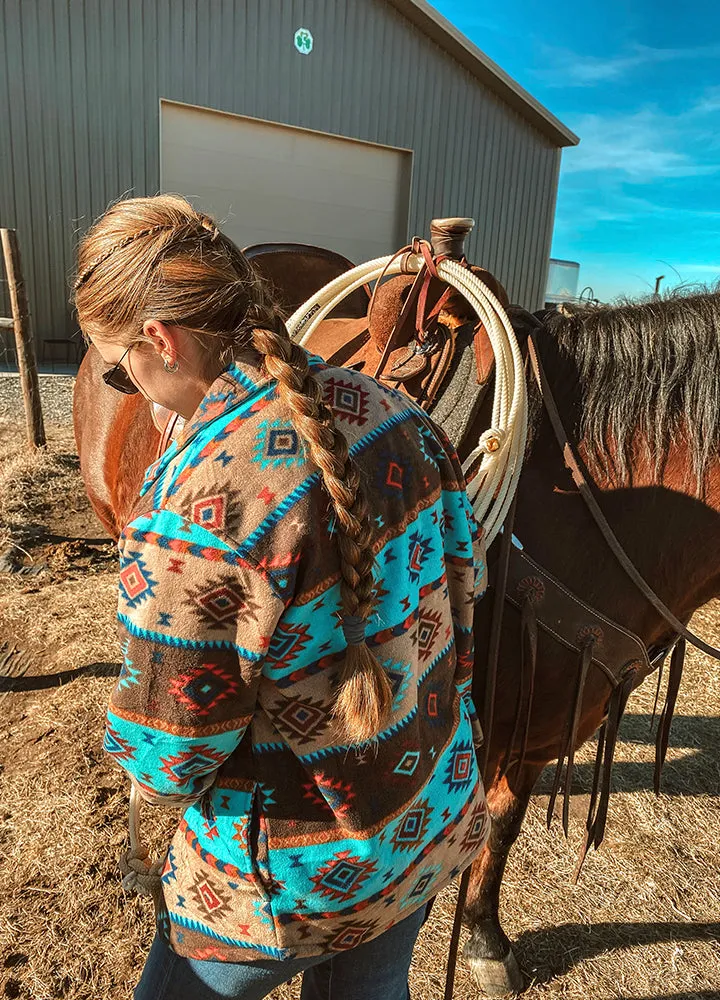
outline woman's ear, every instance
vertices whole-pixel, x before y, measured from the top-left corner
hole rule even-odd
[[[174,364],[177,359],[179,346],[178,342],[177,329],[157,320],[145,320],[143,327],[143,333],[156,352],[160,356],[170,364]]]

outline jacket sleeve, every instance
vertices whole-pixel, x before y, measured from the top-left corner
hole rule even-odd
[[[120,571],[118,617],[123,661],[119,681],[111,697],[103,748],[128,772],[144,798],[155,803],[181,804],[199,797],[213,782],[218,769],[240,742],[253,716],[264,656],[284,605],[258,570],[239,556],[235,549],[213,533],[171,511],[164,510],[137,518],[126,528],[120,541]]]

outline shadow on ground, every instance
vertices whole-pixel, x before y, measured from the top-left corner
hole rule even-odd
[[[670,735],[669,747],[687,751],[684,758],[667,760],[663,771],[661,791],[663,795],[704,795],[720,796],[720,717],[699,715],[695,716],[679,715],[673,719]],[[655,732],[658,720],[651,731],[649,714],[629,714],[624,717],[619,738],[620,742],[612,772],[612,790],[624,793],[653,790]],[[593,763],[575,764],[573,782],[574,794],[589,793],[592,783]],[[554,762],[545,769],[534,790],[535,795],[550,795],[555,769]],[[623,752],[622,744],[628,744],[632,747],[648,745],[647,761],[622,760]]]
[[[0,676],[0,693],[9,692],[23,692],[43,690],[57,687],[81,677],[87,676],[96,677],[113,677],[119,675],[121,668],[120,663],[104,662],[96,662],[80,667],[61,671],[51,674],[24,676],[18,678]]]
[[[666,923],[660,922],[596,923],[591,926],[575,923],[523,932],[512,947],[524,970],[533,969],[531,977],[535,984],[546,983],[567,972],[584,960],[597,957],[611,951],[624,950],[639,946],[667,942],[678,942],[704,940],[717,941],[720,936],[720,921]],[[680,1000],[711,997],[718,1000],[718,991],[659,994],[644,1000]]]

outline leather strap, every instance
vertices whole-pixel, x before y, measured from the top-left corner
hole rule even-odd
[[[394,254],[388,261],[375,283],[373,291],[370,297],[367,313],[368,327],[375,304],[377,294],[383,280],[392,264],[397,258],[412,251],[411,245],[406,245]]]
[[[633,687],[635,670],[631,667],[624,678],[614,690],[609,701],[605,742],[604,760],[596,814],[593,822],[592,835],[592,843],[596,850],[603,840],[607,819],[609,803],[611,775],[615,751],[620,725],[628,699]]]
[[[454,983],[463,913],[470,879],[471,867],[468,867],[463,873],[460,883],[448,955],[444,1000],[453,1000]]]
[[[520,670],[516,701],[515,716],[512,733],[508,745],[506,760],[500,774],[500,781],[506,776],[511,766],[517,765],[517,772],[521,771],[526,757],[532,711],[537,660],[538,638],[538,623],[536,610],[531,596],[527,594],[520,604],[521,621],[520,654]],[[519,754],[515,757],[511,754],[521,731],[522,723],[522,731]]]
[[[661,773],[665,762],[671,725],[682,675],[686,649],[686,640],[682,637],[677,643],[671,656],[666,699],[659,722],[656,743],[656,758],[654,776],[654,788],[656,795],[660,794]]]
[[[485,739],[481,769],[484,774],[488,761],[493,732],[495,699],[503,615],[506,598],[510,559],[512,548],[512,535],[517,505],[517,491],[503,523],[497,573],[495,584],[488,650],[486,683],[485,688],[482,726]]]
[[[601,726],[599,730],[593,773],[593,778],[590,799],[586,821],[586,834],[580,850],[573,877],[574,883],[577,884],[593,835],[593,829],[598,792],[603,761],[607,729],[607,718]]]
[[[415,254],[421,254],[424,262],[417,274],[398,318],[382,351],[380,359],[372,377],[377,379],[381,377],[390,355],[395,347],[404,345],[398,343],[399,336],[405,325],[414,306],[416,311],[415,324],[415,336],[421,344],[424,329],[435,319],[452,293],[452,289],[446,286],[439,294],[436,287],[445,285],[437,271],[437,264],[446,258],[442,256],[433,256],[432,248],[426,241],[415,238],[411,246],[399,251],[386,266],[385,270],[376,283],[368,314],[369,325],[376,292],[387,269],[398,256],[411,250]],[[428,311],[428,298],[434,303]],[[448,370],[445,364],[443,375]]]
[[[579,491],[604,539],[623,569],[643,595],[673,630],[697,648],[716,659],[720,659],[720,650],[704,641],[685,626],[659,598],[632,563],[606,519],[590,489],[579,462],[577,455],[564,426],[538,354],[535,336],[532,331],[528,337],[528,349],[532,367],[542,398],[565,462]]]
[[[411,311],[415,305],[427,272],[424,265],[418,273],[411,287],[401,311],[384,347],[377,366],[373,374],[373,378],[379,379],[383,371],[389,355],[396,345],[399,332],[404,325]],[[368,315],[368,324],[370,324],[370,309]],[[380,280],[377,280],[376,291]]]
[[[569,828],[569,810],[574,764],[574,756],[582,710],[584,690],[587,677],[592,661],[592,652],[594,641],[590,638],[584,647],[581,654],[571,722],[571,728],[569,740],[567,746],[567,759],[562,818],[563,829],[567,839]]]

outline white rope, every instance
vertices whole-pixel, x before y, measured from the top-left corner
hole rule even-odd
[[[479,468],[467,488],[477,519],[485,533],[485,540],[488,547],[499,532],[514,495],[521,470],[527,432],[527,404],[523,360],[509,319],[497,297],[476,275],[453,260],[443,260],[437,266],[439,276],[467,299],[486,329],[495,357],[495,383],[491,427],[483,433],[463,465],[465,473],[480,458]],[[289,334],[303,346],[307,343],[318,326],[333,309],[360,286],[379,279],[383,272],[388,275],[419,271],[424,262],[422,255],[406,254],[402,259],[387,257],[375,259],[346,272],[327,285],[296,310],[287,322]]]

